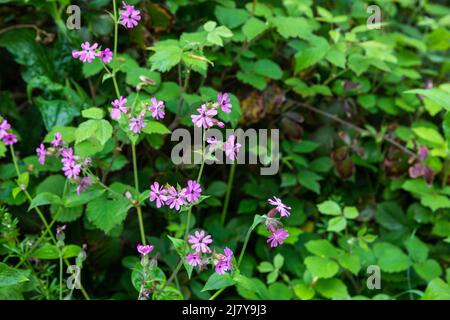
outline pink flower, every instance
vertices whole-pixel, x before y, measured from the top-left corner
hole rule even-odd
[[[112,111],[111,112],[111,118],[117,120],[119,120],[121,115],[121,113],[126,114],[128,111],[128,107],[125,106],[126,102],[127,104],[127,99],[120,96],[120,98],[119,99],[115,99],[111,104],[113,107]]]
[[[181,206],[187,204],[184,194],[184,189],[179,192],[172,186],[167,189],[167,194],[165,198],[166,205],[169,205],[171,209],[175,207],[176,211],[180,210]]]
[[[229,157],[230,160],[234,160],[236,159],[236,155],[240,150],[241,144],[237,143],[236,140],[236,136],[234,135],[230,135],[227,141],[224,145],[225,153],[227,157]]]
[[[165,190],[158,182],[154,182],[150,188],[151,189],[150,194],[150,201],[152,202],[156,200],[156,207],[159,208],[165,204],[164,202],[165,200],[165,195],[166,191]]]
[[[130,122],[129,126],[130,130],[137,134],[138,133],[140,133],[142,128],[144,128],[146,125],[143,121],[145,115],[145,111],[143,111],[138,117],[134,117],[130,118]]]
[[[219,274],[223,275],[228,269],[226,262],[221,260],[222,261],[218,261],[215,266],[215,271]]]
[[[188,264],[195,267],[196,266],[201,265],[202,261],[201,262],[200,254],[198,253],[189,253],[188,255],[187,253],[186,259]]]
[[[62,134],[60,132],[56,132],[58,133],[55,133],[54,139],[51,143],[54,148],[56,148],[61,145],[62,141]]]
[[[15,134],[7,133],[3,138],[4,143],[7,145],[12,145],[17,142],[17,138]]]
[[[193,203],[197,202],[201,194],[202,189],[201,188],[200,184],[198,183],[194,180],[189,180],[188,183],[187,187],[184,194],[189,203]]]
[[[429,151],[427,147],[425,146],[421,146],[419,149],[418,153],[418,157],[420,161],[421,161],[425,160],[428,156],[429,155]]]
[[[152,252],[154,248],[154,246],[152,245],[144,245],[138,244],[137,246],[137,250],[140,254],[145,255],[146,255]]]
[[[132,5],[127,5],[124,1],[123,4],[125,10],[120,10],[120,23],[126,28],[133,28],[137,26],[138,22],[141,18],[140,15],[140,11],[135,9],[136,8]]]
[[[287,231],[287,230],[280,228],[279,229],[273,230],[273,231],[272,235],[268,238],[267,242],[271,244],[269,245],[272,247],[277,247],[278,245],[282,245],[284,241],[289,235]]]
[[[96,50],[99,44],[95,43],[91,46],[89,42],[86,42],[80,45],[83,50],[79,51],[73,50],[72,53],[73,58],[78,58],[84,63],[86,62],[91,63],[95,58],[96,57],[100,56],[100,52],[97,52]]]
[[[155,97],[151,98],[151,104],[148,110],[152,112],[152,117],[155,119],[163,119],[165,115],[164,108],[165,108],[164,101],[158,101]]]
[[[280,213],[281,217],[286,217],[290,215],[290,211],[291,207],[289,207],[282,203],[281,199],[278,198],[274,196],[273,199],[268,199],[268,203],[274,206],[276,206],[276,210]]]
[[[72,164],[74,165],[69,165],[63,166],[63,170],[66,177],[70,179],[76,179],[79,175],[81,170],[81,166],[78,164]]]
[[[217,120],[213,119],[214,116],[217,115],[217,110],[213,108],[212,109],[208,109],[206,105],[204,104],[199,108],[197,110],[199,113],[199,115],[191,115],[192,121],[197,127],[201,127],[206,128],[212,127]]]
[[[62,157],[61,161],[64,166],[70,167],[74,165],[75,163],[76,156],[74,156],[72,148],[62,149]]]
[[[77,196],[78,194],[79,196],[81,192],[85,192],[88,187],[91,186],[91,181],[90,177],[83,177],[80,181],[76,189]]]
[[[194,235],[190,235],[188,241],[191,245],[192,244],[191,248],[195,250],[197,252],[210,253],[212,252],[210,248],[209,249],[208,244],[212,243],[212,239],[210,235],[205,235],[205,231],[203,230],[201,231],[195,231]]]
[[[45,159],[48,154],[49,154],[44,145],[44,144],[41,143],[39,148],[36,148],[36,152],[39,157],[39,163],[43,165],[45,163]]]
[[[107,63],[111,62],[113,57],[113,55],[112,51],[108,48],[107,48],[104,50],[100,51],[100,58],[102,62]]]
[[[4,138],[8,133],[7,131],[11,128],[11,127],[7,120],[5,119],[1,122],[0,127],[0,140]]]
[[[231,111],[232,106],[230,102],[230,99],[227,93],[219,93],[217,99],[218,99],[218,103],[221,108],[223,112],[230,113]]]

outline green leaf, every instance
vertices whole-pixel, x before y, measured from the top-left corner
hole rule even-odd
[[[60,197],[52,193],[46,192],[38,194],[33,200],[32,200],[28,209],[28,211],[29,211],[39,206],[53,204],[59,205],[63,203]]]
[[[325,239],[321,239],[319,240],[314,240],[308,241],[305,245],[308,251],[314,254],[324,258],[329,257],[336,257],[340,255],[341,251],[341,250],[332,245],[330,241]]]
[[[318,194],[320,193],[320,185],[317,181],[321,180],[323,178],[322,177],[314,172],[307,170],[298,170],[297,177],[299,183],[306,188]]]
[[[242,31],[248,41],[250,41],[257,37],[259,35],[263,33],[268,27],[267,27],[266,23],[265,23],[259,19],[254,17],[252,17],[246,21],[242,28]]]
[[[315,286],[315,288],[320,294],[326,298],[333,299],[344,299],[349,297],[348,291],[346,286],[342,280],[338,279],[320,279]]]
[[[82,69],[83,75],[86,79],[87,78],[97,74],[98,73],[103,70],[103,64],[100,59],[95,59],[90,63],[83,63]]]
[[[436,278],[429,282],[424,294],[421,298],[421,300],[450,300],[450,285],[446,283],[441,279],[440,278]]]
[[[420,262],[413,263],[413,267],[416,273],[423,279],[428,282],[434,279],[439,277],[442,273],[442,271],[441,267],[437,261],[432,259],[428,259],[428,260]]]
[[[384,202],[378,204],[376,208],[375,219],[380,225],[389,230],[400,230],[406,227],[407,223],[406,217],[401,207],[395,202]]]
[[[246,10],[234,8],[230,8],[218,5],[215,9],[214,13],[220,23],[230,28],[235,28],[241,25],[246,22],[249,16],[248,12]]]
[[[417,237],[415,236],[411,236],[405,241],[405,245],[410,256],[414,261],[419,262],[423,262],[427,259],[428,255],[428,246]]]
[[[342,213],[341,209],[338,203],[335,202],[331,200],[327,200],[317,205],[319,212],[323,213],[321,214],[332,215],[341,215]]]
[[[345,229],[347,225],[347,221],[346,221],[345,217],[339,216],[341,217],[335,217],[329,220],[328,222],[327,231],[330,231],[339,232]]]
[[[59,259],[59,252],[58,248],[54,245],[50,244],[47,243],[37,249],[32,253],[32,257],[36,259],[51,260],[55,259]]]
[[[63,100],[46,100],[40,96],[35,99],[35,102],[41,114],[45,126],[48,132],[55,126],[64,126],[70,123],[74,118],[74,117],[79,115],[79,109],[67,101]]]
[[[274,267],[270,262],[264,261],[257,266],[258,271],[262,273],[266,273],[271,272],[274,270]]]
[[[414,128],[412,129],[415,134],[420,138],[426,141],[431,143],[436,146],[441,146],[445,145],[445,142],[441,134],[436,130],[432,128],[424,127],[417,127],[419,128]]]
[[[202,292],[212,290],[217,290],[231,286],[235,284],[236,282],[231,278],[230,274],[226,273],[222,275],[218,274],[219,273],[214,272],[208,279],[202,290],[201,289]]]
[[[346,269],[350,270],[353,274],[357,275],[357,274],[361,268],[361,264],[359,256],[347,254],[343,254],[338,257],[338,261],[341,266]]]
[[[84,141],[90,138],[95,138],[102,146],[111,138],[112,134],[112,127],[110,123],[106,120],[102,119],[98,120],[99,119],[92,119],[84,122],[80,124],[75,133],[76,139],[76,144],[79,144]]]
[[[409,94],[419,94],[424,96],[428,98],[440,106],[446,109],[446,110],[450,110],[450,94],[447,92],[441,89],[437,88],[434,88],[430,89],[416,89],[404,91],[404,93]]]
[[[180,258],[181,259],[183,260],[183,264],[185,268],[188,275],[189,280],[190,279],[192,274],[193,268],[193,266],[187,263],[186,258],[186,256],[189,252],[189,246],[187,242],[185,240],[181,239],[174,238],[170,236],[168,236]]]
[[[304,39],[308,38],[311,34],[312,30],[311,25],[307,19],[298,17],[285,17],[279,16],[271,19],[270,21],[275,27],[278,33],[283,37],[287,39],[293,37],[299,37]]]
[[[283,72],[279,65],[272,61],[268,59],[261,59],[254,63],[253,68],[254,73],[255,73],[259,75],[273,79],[277,79],[275,80],[281,79]]]
[[[92,224],[106,233],[110,231],[125,220],[127,213],[131,206],[130,202],[126,200],[109,200],[103,197],[102,198],[98,198],[88,203],[86,211],[87,217]]]
[[[382,271],[390,273],[403,271],[407,269],[410,265],[410,261],[408,256],[399,248],[389,243],[385,242],[379,242],[374,245],[373,249],[374,253],[377,258],[378,265],[379,265]]]
[[[350,206],[352,207],[344,207],[344,214],[345,218],[350,219],[356,219],[358,217],[359,213],[356,207]]]
[[[151,65],[151,70],[157,70],[163,72],[169,71],[171,69],[180,62],[182,57],[183,51],[179,46],[177,41],[171,40],[166,40],[158,42],[154,47],[150,48],[155,52],[150,58],[149,61]]]
[[[31,270],[25,270],[17,269],[13,268],[2,262],[0,262],[0,288],[8,287],[11,286],[15,286],[21,283],[23,283],[29,281],[30,271]]]
[[[277,269],[281,269],[284,263],[284,258],[281,254],[277,254],[274,258],[273,263],[274,261],[274,267]]]
[[[143,128],[142,131],[148,134],[157,134],[162,135],[171,133],[171,132],[163,123],[150,120],[152,121],[148,121],[146,127]]]
[[[304,262],[307,268],[311,273],[313,277],[324,278],[330,278],[334,276],[338,272],[339,266],[337,263],[330,259],[317,256],[310,256],[305,259]]]
[[[96,107],[92,107],[84,110],[82,110],[82,115],[84,118],[95,119],[102,119],[104,115],[104,113],[102,109]]]
[[[315,293],[315,290],[312,288],[303,283],[299,283],[294,286],[294,292],[297,297],[302,300],[310,300],[314,297]]]

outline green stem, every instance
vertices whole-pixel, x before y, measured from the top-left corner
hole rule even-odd
[[[237,267],[238,269],[240,265],[244,256],[245,251],[252,232],[254,228],[251,226],[247,232],[244,242],[242,250],[239,256],[239,258],[237,263]],[[212,296],[211,296],[209,300],[214,300],[218,295],[226,289],[224,288],[223,288],[219,290]]]
[[[228,208],[231,192],[232,187],[234,179],[236,166],[236,162],[234,161],[232,164],[229,175],[228,180],[227,188],[224,205],[221,217],[221,225],[224,226],[226,218]]]
[[[53,244],[57,246],[57,241],[50,229],[51,228],[41,210],[37,207],[34,207],[35,210],[38,214],[42,222],[48,231],[52,240]],[[13,145],[10,145],[10,150],[11,156],[13,161],[17,176],[19,177],[20,176],[20,172]],[[89,296],[82,285],[80,283],[80,289],[83,295],[86,300],[90,300]],[[29,202],[31,203],[32,199],[31,195],[29,194],[27,190],[24,190],[24,194],[25,194]],[[63,260],[68,267],[71,265],[68,260],[64,258]]]
[[[136,195],[139,196],[139,184],[137,168],[136,149],[134,141],[132,144],[132,153],[133,167],[134,179],[135,185]],[[146,245],[146,240],[144,228],[142,212],[140,204],[136,205],[138,217],[140,232],[142,245]]]
[[[59,300],[62,300],[62,288],[63,270],[63,263],[62,248],[58,248],[59,252]]]
[[[203,128],[202,137],[202,161],[197,178],[197,183],[200,183],[205,163],[205,155],[206,137],[206,133],[204,129]],[[172,274],[169,278],[167,282],[165,283],[164,287],[168,286],[175,278],[181,268],[181,267],[183,263],[183,259],[181,258]],[[192,212],[192,206],[191,206],[188,211],[187,215],[186,228],[184,236],[184,240],[186,241],[188,237],[190,229],[190,223]]]
[[[115,60],[117,56],[117,52],[118,34],[118,24],[117,15],[116,0],[113,0],[113,5],[115,29],[114,30],[114,50],[113,48],[114,60]]]

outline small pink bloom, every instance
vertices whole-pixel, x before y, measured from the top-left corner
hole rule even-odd
[[[212,243],[212,239],[210,235],[205,235],[205,231],[203,230],[201,231],[195,231],[194,235],[190,235],[188,241],[191,245],[192,244],[191,248],[195,250],[197,252],[210,253],[212,252],[210,248],[209,249],[208,244]]]
[[[112,61],[113,55],[112,51],[108,48],[107,48],[104,50],[100,51],[100,58],[104,63],[108,63]]]
[[[100,56],[100,52],[96,51],[98,46],[97,42],[92,45],[91,46],[89,42],[86,42],[82,44],[81,45],[82,50],[80,51],[73,50],[72,53],[73,58],[79,59],[84,63],[86,62],[91,63],[95,58]]]
[[[136,8],[132,5],[127,5],[124,1],[123,4],[125,10],[120,10],[120,23],[126,28],[133,28],[137,26],[138,22],[141,18],[140,15],[140,11],[135,9]]]
[[[129,126],[130,130],[137,134],[141,132],[142,128],[144,128],[146,125],[143,121],[145,115],[145,111],[143,111],[138,117],[134,117],[130,118],[130,122]]]
[[[80,181],[76,189],[76,190],[77,195],[80,195],[80,193],[85,192],[88,187],[91,186],[91,181],[90,177],[83,177]]]
[[[165,115],[164,108],[165,108],[164,101],[158,101],[155,97],[151,98],[151,103],[148,110],[152,112],[152,117],[155,119],[163,119]]]
[[[0,127],[0,140],[4,138],[8,133],[7,131],[11,128],[11,127],[7,120],[5,119],[1,122]]]
[[[54,148],[56,148],[61,145],[62,141],[62,134],[60,132],[56,132],[58,133],[55,133],[54,139],[51,143]]]
[[[69,165],[63,166],[63,170],[66,177],[70,179],[77,179],[81,171],[81,167],[79,164],[75,164],[73,165]]]
[[[194,266],[194,267],[200,265],[201,265],[202,261],[201,262],[200,254],[198,253],[189,253],[188,255],[187,253],[186,259],[189,265]]]
[[[36,152],[39,158],[39,163],[43,165],[45,163],[45,159],[48,154],[49,154],[44,145],[44,144],[41,143],[39,148],[36,148]]]
[[[201,196],[201,192],[202,190],[200,184],[198,183],[194,180],[189,180],[185,192],[185,196],[188,201],[188,202],[193,203],[197,202],[200,196]]]
[[[165,195],[166,191],[165,190],[158,182],[155,182],[151,185],[150,190],[151,188],[150,195],[150,200],[151,202],[156,201],[156,207],[159,208],[164,205],[165,205],[164,200],[165,202]]]
[[[146,255],[152,252],[154,248],[154,246],[152,245],[143,245],[139,244],[138,246],[137,244],[137,250],[140,254],[145,255]]]
[[[119,99],[115,99],[111,104],[113,107],[112,111],[111,112],[111,118],[118,120],[120,119],[121,113],[125,114],[127,113],[129,108],[126,106],[124,105],[127,103],[127,99],[121,96],[120,97]]]
[[[278,198],[274,196],[273,199],[268,199],[268,203],[274,206],[276,206],[276,210],[280,213],[281,217],[286,217],[290,215],[290,213],[291,207],[289,207],[282,203],[281,199]]]
[[[17,142],[17,138],[15,134],[7,133],[9,134],[6,134],[3,138],[4,143],[7,145],[12,145],[16,143]]]
[[[230,113],[231,111],[232,106],[230,102],[231,99],[229,97],[227,93],[219,93],[217,99],[218,99],[218,103],[221,108],[223,112]]]
[[[234,135],[230,135],[226,143],[224,144],[225,154],[231,160],[235,160],[240,150],[241,144],[237,143],[236,140],[236,136]]]
[[[181,206],[187,204],[186,199],[185,201],[184,189],[179,192],[172,186],[166,190],[167,192],[165,199],[166,205],[169,205],[171,209],[174,208],[178,211],[179,209],[180,211]]]
[[[279,229],[273,230],[273,234],[268,238],[267,242],[271,244],[269,245],[272,247],[277,247],[278,245],[282,245],[284,241],[289,235],[287,231],[287,230],[280,228]]]
[[[199,108],[196,110],[200,113],[197,115],[191,115],[192,121],[197,127],[201,127],[205,128],[205,129],[213,126],[214,122],[213,117],[217,114],[217,110],[213,108],[208,110],[207,105],[204,104]]]

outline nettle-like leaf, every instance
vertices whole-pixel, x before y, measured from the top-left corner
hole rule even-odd
[[[157,70],[161,72],[167,72],[180,62],[182,57],[183,51],[179,44],[177,40],[166,40],[157,42],[154,47],[149,48],[155,53],[149,58],[149,62],[151,66],[151,70]]]
[[[94,200],[88,203],[86,211],[87,217],[92,224],[106,233],[110,231],[116,226],[122,223],[125,219],[127,215],[128,211],[132,206],[128,200],[122,199],[118,199],[112,200],[102,197]]]
[[[380,267],[382,271],[390,273],[398,272],[406,270],[410,265],[410,259],[401,249],[396,246],[386,242],[379,242],[374,245],[373,250],[374,253],[377,258],[377,262]]]

